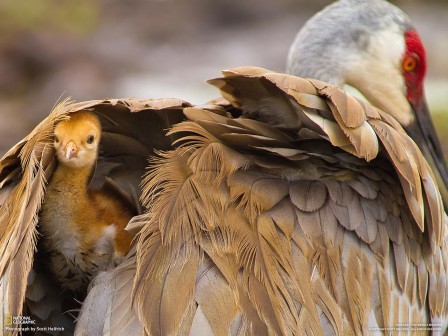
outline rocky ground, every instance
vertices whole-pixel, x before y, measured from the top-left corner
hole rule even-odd
[[[331,1],[325,0],[310,1],[298,0],[213,0],[98,0],[60,1],[56,8],[52,0],[25,1],[21,0],[3,0],[0,4],[0,137],[0,155],[27,134],[51,109],[56,101],[69,96],[78,101],[115,97],[136,97],[145,98],[178,97],[198,104],[216,96],[217,92],[206,84],[205,80],[218,76],[221,69],[245,65],[256,65],[283,72],[288,48],[298,30],[310,16]],[[427,47],[429,58],[428,98],[433,109],[448,112],[448,20],[448,4],[443,1],[434,2],[402,0],[399,4],[413,19]]]

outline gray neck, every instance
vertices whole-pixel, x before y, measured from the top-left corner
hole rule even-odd
[[[383,0],[340,0],[322,10],[308,21],[298,34],[290,49],[287,62],[287,73],[306,78],[314,78],[340,86],[346,83],[345,74],[348,66],[368,49],[370,38],[377,31],[387,29],[393,24],[397,24],[405,29],[410,26],[410,21],[400,9]]]

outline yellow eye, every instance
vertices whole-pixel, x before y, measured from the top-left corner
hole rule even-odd
[[[414,71],[418,64],[418,59],[416,55],[411,55],[405,57],[402,64],[403,70],[406,72],[410,72]]]

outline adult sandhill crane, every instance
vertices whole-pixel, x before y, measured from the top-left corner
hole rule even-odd
[[[294,75],[309,78],[315,78],[341,87],[345,84],[355,87],[373,104],[397,119],[407,132],[417,143],[434,170],[439,186],[446,186],[448,182],[447,171],[442,150],[431,120],[424,94],[424,87],[423,83],[427,66],[424,46],[410,19],[398,8],[385,1],[379,0],[341,0],[328,7],[310,19],[297,36],[289,51],[287,72]],[[439,188],[446,207],[448,203],[447,188]]]
[[[148,208],[145,214],[135,217],[129,224],[135,230],[141,229],[137,246],[118,267],[97,277],[84,304],[77,325],[77,335],[143,335],[176,334],[207,335],[279,334],[358,335],[376,331],[384,334],[395,333],[387,328],[417,328],[433,322],[435,335],[445,328],[448,314],[447,281],[447,243],[443,202],[445,167],[437,154],[437,139],[423,121],[428,115],[415,116],[410,105],[421,106],[424,56],[418,37],[404,14],[384,1],[342,1],[327,9],[350,13],[354,27],[346,26],[343,34],[332,35],[332,41],[359,43],[359,49],[371,62],[359,62],[351,57],[361,76],[358,83],[349,79],[347,67],[339,66],[340,74],[330,78],[356,86],[374,103],[372,87],[377,79],[367,77],[370,67],[383,62],[391,70],[390,87],[380,86],[376,89],[384,94],[383,111],[344,94],[334,85],[248,67],[230,70],[210,83],[220,88],[224,98],[203,106],[183,108],[188,121],[175,126],[170,135],[181,136],[176,149],[161,154],[144,180],[143,204]],[[314,18],[295,43],[301,55],[312,51],[307,45],[306,32],[329,29]],[[371,46],[372,41],[390,41],[392,32],[404,44],[382,57]],[[3,262],[9,273],[3,273],[2,285],[10,285],[24,251],[18,250],[22,253],[10,254],[9,263]],[[11,152],[2,162],[9,167],[18,167],[18,156]],[[371,22],[380,22],[386,13],[394,17],[386,24],[369,30]],[[41,171],[34,159],[30,167],[24,159],[27,176]],[[316,58],[300,56],[310,61],[307,67],[318,69],[322,66]],[[17,181],[16,193],[31,184]],[[23,219],[9,225],[24,230]],[[12,295],[7,299],[19,306],[22,300]],[[331,21],[337,27],[342,15],[336,15]],[[403,103],[392,109],[391,99]],[[28,210],[27,219],[36,212],[36,207]],[[412,36],[410,46],[403,47],[408,36]],[[2,169],[3,176],[15,170]],[[29,192],[19,204],[24,204],[29,198]],[[17,241],[8,246],[24,247]],[[407,30],[398,33],[397,28],[406,26]],[[34,149],[33,142],[28,142],[28,150]],[[10,176],[17,178],[20,169]]]
[[[158,335],[247,335],[335,335],[394,334],[400,329],[403,334],[443,334],[448,322],[448,295],[447,291],[448,247],[445,212],[442,197],[446,195],[446,169],[424,100],[423,81],[426,66],[423,46],[409,19],[402,11],[384,1],[342,0],[327,8],[310,20],[299,34],[289,54],[289,72],[322,79],[339,86],[346,83],[356,87],[381,110],[345,94],[332,84],[285,75],[249,67],[223,71],[224,77],[209,81],[221,90],[224,99],[183,110],[189,121],[177,125],[169,134],[184,135],[175,145],[178,149],[161,154],[144,180],[143,200],[148,209],[147,213],[134,219],[133,224],[142,227],[136,253],[116,269],[101,275],[87,298],[77,328],[78,335],[93,335],[111,332]]]

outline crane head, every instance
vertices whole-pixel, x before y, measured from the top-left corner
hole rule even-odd
[[[71,114],[70,119],[61,121],[55,126],[54,135],[54,145],[59,162],[63,165],[73,168],[78,168],[91,167],[94,165],[98,155],[98,150],[101,134],[101,126],[99,120],[92,113],[83,111]]]
[[[424,81],[426,70],[426,58],[425,49],[420,37],[408,16],[398,8],[384,0],[340,0],[329,6],[311,18],[297,35],[288,55],[287,72],[294,75],[322,80],[342,87],[346,84],[357,89],[372,104],[393,116],[398,121],[417,144],[434,171],[446,208],[448,207],[448,192],[446,191],[448,183],[448,172],[441,147],[431,119],[424,92]]]

